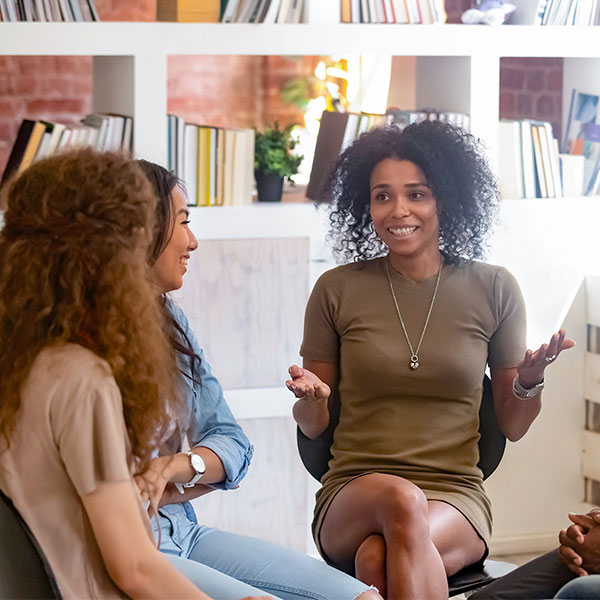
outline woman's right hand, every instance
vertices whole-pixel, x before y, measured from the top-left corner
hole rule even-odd
[[[288,389],[299,399],[310,402],[327,400],[331,393],[330,387],[309,370],[293,364],[289,369],[289,373],[292,379],[285,382]]]

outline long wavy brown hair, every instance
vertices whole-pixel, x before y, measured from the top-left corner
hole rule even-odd
[[[113,153],[100,154],[86,149],[40,160],[3,188],[1,193],[5,224],[0,236],[0,431],[8,445],[20,404],[20,390],[38,353],[47,346],[63,342],[81,344],[108,362],[121,392],[125,419],[137,472],[143,471],[148,465],[152,450],[158,446],[180,408],[175,357],[165,327],[158,293],[151,281],[147,257],[154,229],[156,198],[151,185],[139,166],[134,161]]]

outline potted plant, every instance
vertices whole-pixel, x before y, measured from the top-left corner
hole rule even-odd
[[[258,197],[258,201],[281,201],[284,177],[291,181],[291,177],[298,172],[298,168],[303,158],[300,154],[295,156],[292,152],[298,142],[291,137],[291,131],[295,125],[291,124],[281,130],[277,121],[272,127],[267,127],[261,132],[256,131],[255,144],[255,159],[254,166]]]

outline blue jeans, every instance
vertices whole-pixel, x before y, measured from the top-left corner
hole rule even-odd
[[[226,532],[195,523],[183,505],[170,505],[160,509],[161,551],[168,555],[173,564],[203,591],[216,600],[236,600],[251,595],[269,595],[282,600],[353,600],[367,590],[372,588],[318,560],[270,542]],[[153,528],[157,529],[153,519]]]
[[[600,575],[588,575],[590,576],[577,577],[563,586],[559,591],[554,598],[561,599],[579,600],[588,599],[596,599],[600,598]]]

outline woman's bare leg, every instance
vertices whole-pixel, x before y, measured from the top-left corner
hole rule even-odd
[[[479,561],[485,552],[485,545],[483,541],[477,534],[470,523],[462,513],[445,501],[428,501],[429,507],[429,518],[431,538],[442,559],[447,575],[451,576],[463,568]]]
[[[355,556],[355,576],[361,581],[369,585],[375,586],[384,598],[386,595],[386,551],[385,540],[381,534],[375,534],[368,537],[359,547]]]
[[[324,551],[330,559],[348,571],[354,562],[357,578],[379,588],[383,596],[394,599],[413,598],[448,598],[447,576],[479,560],[485,551],[485,545],[466,518],[457,509],[442,501],[427,501],[421,490],[406,480],[392,475],[380,474],[368,474],[350,482],[337,494],[327,512],[321,529],[320,540]]]
[[[328,558],[346,570],[352,567],[358,550],[366,539],[375,534],[384,537],[386,550],[386,596],[395,600],[409,598],[427,599],[448,598],[448,590],[445,567],[440,556],[431,539],[429,527],[429,507],[423,492],[407,480],[388,474],[368,474],[351,481],[335,497],[325,516],[320,534],[321,545]]]

